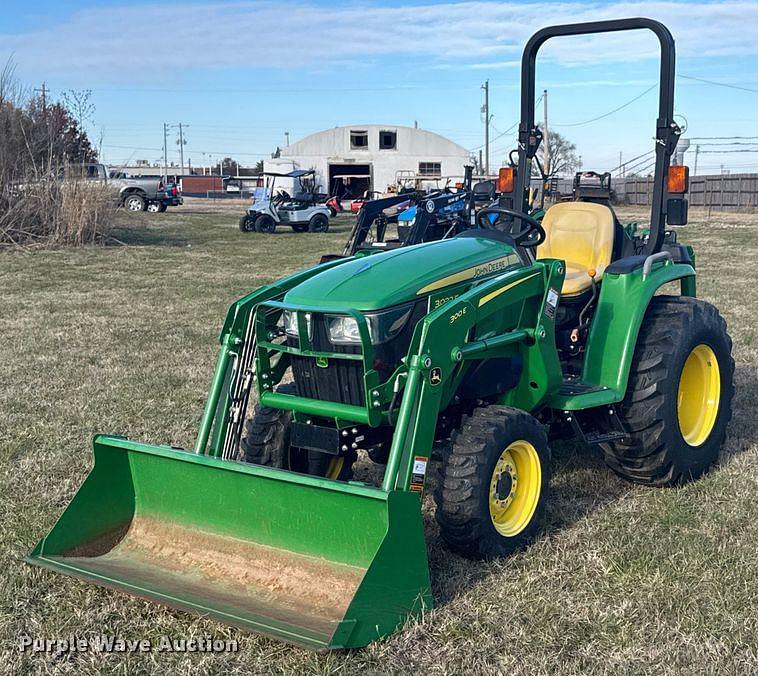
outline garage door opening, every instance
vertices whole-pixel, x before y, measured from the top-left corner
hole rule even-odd
[[[329,195],[335,195],[342,200],[352,200],[365,197],[367,191],[372,190],[371,169],[371,164],[331,164],[329,168]]]

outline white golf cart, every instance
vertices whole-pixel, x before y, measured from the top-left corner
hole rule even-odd
[[[324,203],[317,204],[318,194],[315,189],[315,180],[308,181],[306,177],[313,177],[316,171],[312,170],[297,170],[286,173],[264,172],[265,184],[260,195],[256,195],[252,205],[248,208],[247,213],[240,218],[239,227],[242,232],[274,233],[277,224],[288,225],[296,232],[327,232],[329,225],[330,210]],[[275,185],[278,178],[290,178],[297,187],[293,197],[283,189],[275,194]]]

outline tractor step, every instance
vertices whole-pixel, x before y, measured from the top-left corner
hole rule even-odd
[[[611,429],[604,429],[604,424],[597,425],[594,419],[590,425],[581,422],[577,411],[564,411],[564,418],[577,438],[589,445],[597,445],[620,440],[629,437],[617,415],[614,406],[605,406],[593,411],[594,415],[606,415]]]
[[[587,384],[577,380],[570,380],[563,382],[558,391],[558,394],[564,396],[573,396],[605,391],[609,388]]]

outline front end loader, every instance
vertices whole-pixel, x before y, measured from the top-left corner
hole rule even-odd
[[[649,19],[630,19],[544,28],[531,38],[524,51],[518,160],[505,195],[477,215],[478,226],[446,239],[379,253],[333,259],[254,291],[232,305],[221,330],[219,355],[194,450],[148,445],[120,437],[96,436],[93,469],[57,523],[27,558],[31,563],[312,648],[356,648],[387,635],[433,606],[420,502],[434,451],[440,458],[434,498],[441,536],[450,549],[468,557],[501,557],[525,546],[537,536],[547,503],[551,469],[549,441],[560,436],[601,446],[610,469],[631,481],[656,486],[674,485],[700,476],[716,461],[731,413],[733,362],[726,327],[714,306],[696,299],[694,252],[665,228],[686,223],[686,168],[668,166],[680,132],[673,119],[674,45],[667,28]],[[649,230],[641,236],[620,226],[608,201],[581,198],[550,206],[540,221],[529,214],[529,169],[543,135],[534,120],[534,69],[538,48],[550,37],[635,29],[653,30],[661,45],[661,88],[656,133],[656,168]],[[379,480],[356,480],[352,470],[363,452],[378,466]],[[678,293],[661,296],[659,288],[672,282]]]

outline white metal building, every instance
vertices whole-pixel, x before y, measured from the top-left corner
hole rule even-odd
[[[473,163],[470,153],[463,147],[435,133],[414,127],[391,125],[353,125],[337,127],[314,133],[282,149],[279,158],[265,161],[265,170],[286,172],[295,169],[316,169],[316,183],[321,185],[323,191],[349,199],[359,197],[367,190],[383,192],[396,183],[398,176],[411,176],[460,180],[464,173],[464,165]]]

